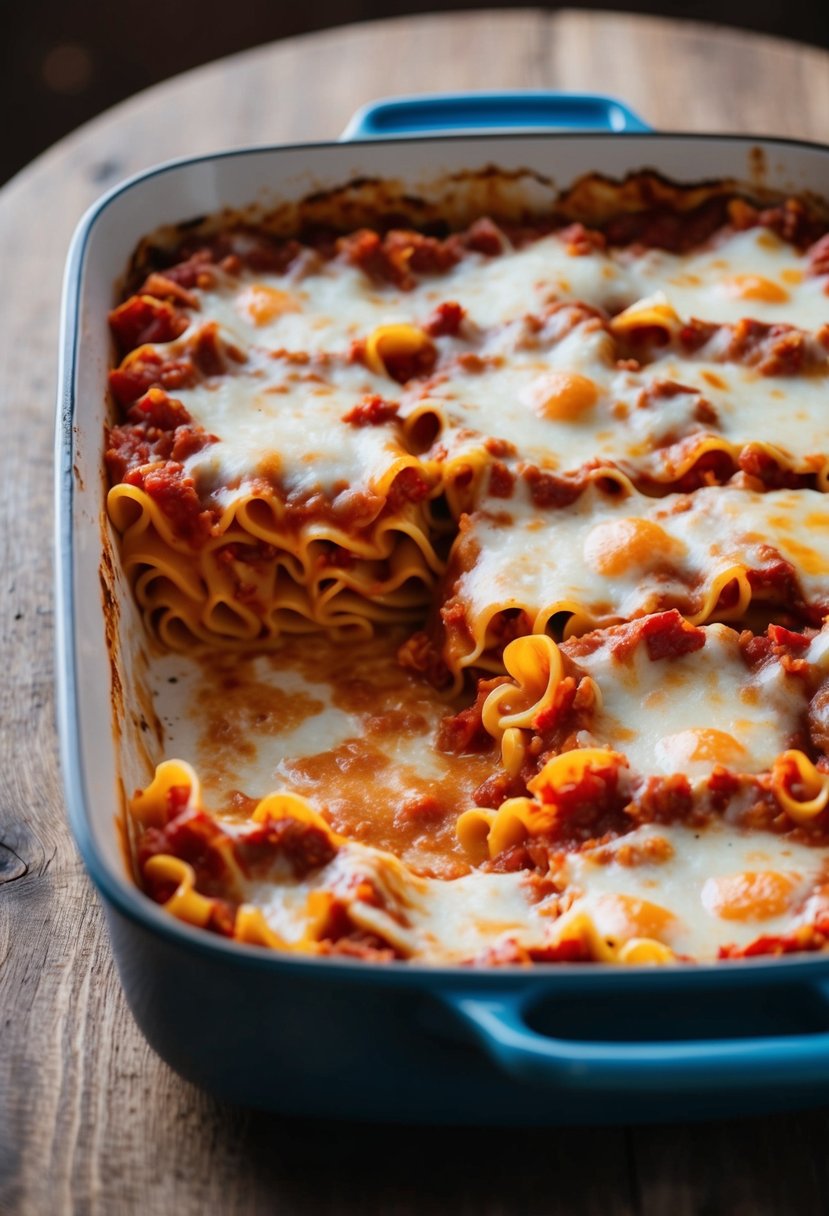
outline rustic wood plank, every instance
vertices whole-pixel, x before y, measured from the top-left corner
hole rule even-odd
[[[130,100],[59,144],[0,193],[4,291],[0,297],[3,442],[0,448],[0,498],[9,525],[1,531],[0,590],[7,603],[1,643],[0,739],[0,1214],[159,1212],[290,1213],[592,1213],[598,1214],[826,1211],[829,1191],[822,1145],[828,1127],[826,1114],[636,1131],[493,1133],[305,1124],[224,1108],[177,1078],[148,1048],[127,1011],[111,959],[101,913],[65,827],[54,734],[50,528],[52,419],[60,271],[71,229],[100,190],[160,159],[245,144],[335,137],[354,108],[375,96],[435,89],[505,87],[599,88],[625,96],[653,124],[676,129],[747,130],[829,139],[829,58],[816,50],[704,27],[622,15],[509,10],[399,19],[294,39],[200,69]]]
[[[595,88],[623,97],[655,128],[671,131],[717,131],[765,134],[820,140],[829,139],[829,75],[826,52],[762,36],[697,24],[618,14],[567,13],[561,22],[550,24],[547,84],[568,89]]]
[[[695,1216],[702,1212],[725,1212],[738,1216],[791,1216],[818,1216],[826,1211],[829,1186],[825,1156],[819,1145],[826,1132],[827,1113],[807,1112],[688,1126],[671,1126],[634,1130],[632,1139],[637,1160],[637,1180],[643,1216]]]

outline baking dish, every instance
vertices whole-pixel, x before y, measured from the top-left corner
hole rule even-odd
[[[146,900],[130,880],[117,827],[122,788],[142,784],[161,747],[147,695],[142,634],[103,526],[101,452],[109,346],[102,320],[113,300],[114,284],[140,237],[161,225],[260,201],[293,200],[360,178],[395,179],[415,193],[467,170],[496,165],[508,174],[528,169],[558,188],[594,170],[615,176],[647,166],[678,180],[733,177],[786,191],[829,193],[829,149],[786,141],[647,134],[641,121],[612,98],[501,94],[391,100],[358,113],[340,144],[250,150],[161,166],[111,191],[81,222],[70,252],[64,291],[57,464],[59,717],[68,804],[76,840],[106,909],[116,959],[130,1007],[151,1044],[181,1074],[228,1100],[284,1111],[365,1118],[482,1123],[590,1122],[705,1115],[822,1101],[829,1072],[829,961],[819,957],[673,969],[558,966],[548,970],[405,967],[289,958],[198,934]],[[421,129],[457,130],[472,126],[511,128],[509,134],[414,136]],[[588,133],[527,134],[514,129],[538,126],[592,127]]]

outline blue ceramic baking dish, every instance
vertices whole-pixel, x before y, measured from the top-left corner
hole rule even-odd
[[[118,969],[133,1015],[152,1046],[179,1074],[231,1102],[308,1115],[437,1123],[524,1124],[683,1119],[822,1103],[829,1092],[829,956],[666,968],[576,966],[481,970],[297,958],[228,943],[175,921],[142,895],[130,877],[117,826],[123,791],[144,783],[164,744],[146,731],[146,646],[103,519],[101,456],[109,349],[105,321],[117,281],[140,237],[162,225],[256,201],[299,200],[311,192],[361,178],[389,178],[434,197],[460,171],[496,165],[517,180],[518,170],[533,169],[525,189],[560,188],[587,171],[616,176],[648,166],[678,180],[731,177],[751,181],[761,159],[770,186],[829,194],[829,148],[789,141],[654,134],[620,102],[593,95],[505,93],[388,100],[359,112],[338,144],[256,149],[167,164],[122,184],[101,199],[82,220],[71,247],[65,279],[57,438],[57,619],[59,727],[69,816],[79,849],[105,907]],[[114,711],[113,681],[123,693]]]

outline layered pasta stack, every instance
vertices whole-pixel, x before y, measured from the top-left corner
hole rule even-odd
[[[166,761],[130,805],[137,871],[148,892],[180,918],[249,943],[322,954],[516,963],[589,960],[642,963],[824,948],[828,936],[829,658],[823,622],[829,609],[829,442],[825,421],[829,363],[829,238],[820,215],[794,199],[761,208],[732,190],[671,187],[644,173],[614,189],[599,179],[581,220],[567,207],[518,223],[480,217],[459,231],[419,230],[388,218],[347,233],[316,229],[289,239],[241,222],[146,246],[130,292],[109,317],[120,360],[109,381],[120,415],[107,434],[108,510],[146,627],[165,646],[215,665],[269,650],[275,696],[301,665],[319,700],[273,764],[279,787],[206,811],[197,772],[185,761]],[[344,706],[356,674],[341,659],[345,647],[378,674],[378,703]],[[375,767],[343,793],[341,773],[371,737]]]

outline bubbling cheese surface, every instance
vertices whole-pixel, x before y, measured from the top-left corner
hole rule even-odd
[[[386,428],[343,426],[342,415],[387,386],[366,368],[339,360],[322,371],[250,349],[247,363],[235,373],[214,378],[193,388],[180,390],[178,395],[190,415],[219,440],[186,459],[185,468],[205,493],[215,492],[223,504],[235,499],[239,487],[259,477],[277,475],[294,495],[310,494],[322,487],[333,497],[342,486],[372,488],[401,452],[401,445]]]
[[[803,597],[821,616],[829,606],[829,504],[825,495],[812,490],[757,492],[733,486],[703,488],[692,494],[651,498],[637,494],[609,496],[593,483],[565,510],[539,510],[525,492],[504,503],[490,499],[487,510],[473,517],[464,538],[475,543],[476,559],[459,577],[456,593],[472,622],[491,619],[493,611],[524,610],[536,622],[563,611],[600,626],[675,607],[695,623],[728,616],[735,599],[719,597],[748,571],[767,571],[782,560],[792,565]],[[790,582],[777,591],[758,580],[748,593],[787,610],[792,592]]]
[[[725,943],[746,947],[761,934],[785,934],[807,918],[812,909],[808,902],[814,890],[825,882],[825,864],[819,850],[736,830],[724,823],[712,825],[701,831],[681,826],[646,825],[623,838],[614,846],[572,855],[563,864],[562,879],[579,892],[573,910],[590,912],[602,934],[626,938],[655,935],[679,954],[702,960],[715,958],[719,947]],[[655,841],[666,842],[662,860],[620,864],[616,857],[637,848],[646,858]],[[829,898],[829,886],[821,899]]]
[[[786,464],[798,470],[817,471],[827,462],[824,409],[829,377],[825,371],[810,375],[764,376],[753,368],[705,359],[666,352],[635,371],[617,366],[611,336],[592,321],[585,321],[557,342],[509,352],[504,333],[492,339],[490,362],[472,373],[461,363],[439,371],[430,383],[406,391],[401,412],[403,416],[427,402],[439,407],[447,419],[436,442],[458,456],[492,435],[510,441],[522,456],[562,473],[575,471],[596,458],[620,465],[634,477],[642,473],[667,482],[673,472],[670,446],[688,438],[719,437],[722,449],[737,454],[749,444],[765,444],[777,450]],[[562,375],[577,376],[592,390],[581,395],[581,409],[556,409]]]
[[[283,274],[216,274],[213,286],[196,292],[200,304],[189,331],[175,342],[154,347],[162,357],[174,358],[207,319],[218,324],[222,339],[247,359],[235,372],[176,391],[192,418],[219,441],[187,459],[186,468],[204,492],[216,491],[224,504],[230,489],[275,469],[289,492],[335,495],[340,485],[373,488],[402,449],[395,425],[357,428],[342,419],[367,396],[379,395],[399,403],[401,419],[428,399],[446,412],[438,442],[450,457],[468,450],[469,434],[507,439],[523,457],[570,471],[599,456],[660,478],[672,474],[662,466],[666,440],[713,432],[736,449],[757,441],[778,448],[795,468],[810,468],[826,449],[823,409],[827,376],[762,376],[752,369],[666,353],[636,371],[619,368],[610,333],[591,317],[558,337],[568,303],[585,304],[611,317],[657,291],[679,317],[731,323],[747,316],[770,322],[782,320],[814,332],[829,321],[829,303],[822,278],[806,276],[798,253],[764,229],[721,236],[712,248],[686,255],[612,248],[574,255],[555,233],[490,258],[470,251],[445,274],[421,276],[410,290],[378,282],[340,259],[307,261]],[[451,299],[467,312],[460,335],[436,339],[438,363],[432,380],[405,388],[348,357],[352,345],[383,325],[424,325],[437,305]],[[555,390],[562,374],[577,375],[592,386],[583,409],[556,411]],[[689,389],[648,403],[646,393],[666,380]],[[548,316],[539,335],[527,330],[527,318]],[[471,354],[485,362],[473,371],[463,357]],[[305,365],[290,361],[297,352],[310,359]],[[548,313],[556,305],[566,308],[561,318]]]
[[[746,669],[734,631],[720,624],[705,627],[705,646],[671,661],[650,659],[646,649],[639,645],[624,660],[614,655],[609,642],[579,661],[579,666],[595,680],[601,690],[602,706],[592,730],[578,738],[581,746],[607,745],[625,755],[632,768],[643,774],[685,773],[691,780],[708,775],[717,763],[739,772],[755,773],[770,769],[776,757],[787,748],[798,727],[803,708],[803,691],[798,681],[775,664],[755,675]]]
[[[646,296],[655,290],[663,291],[676,312],[685,317],[699,317],[709,321],[732,322],[747,316],[770,322],[781,321],[809,330],[818,330],[829,318],[823,280],[805,275],[802,257],[792,247],[768,230],[750,229],[714,241],[713,247],[678,255],[654,248],[634,255],[629,252],[620,253],[636,297]]]

